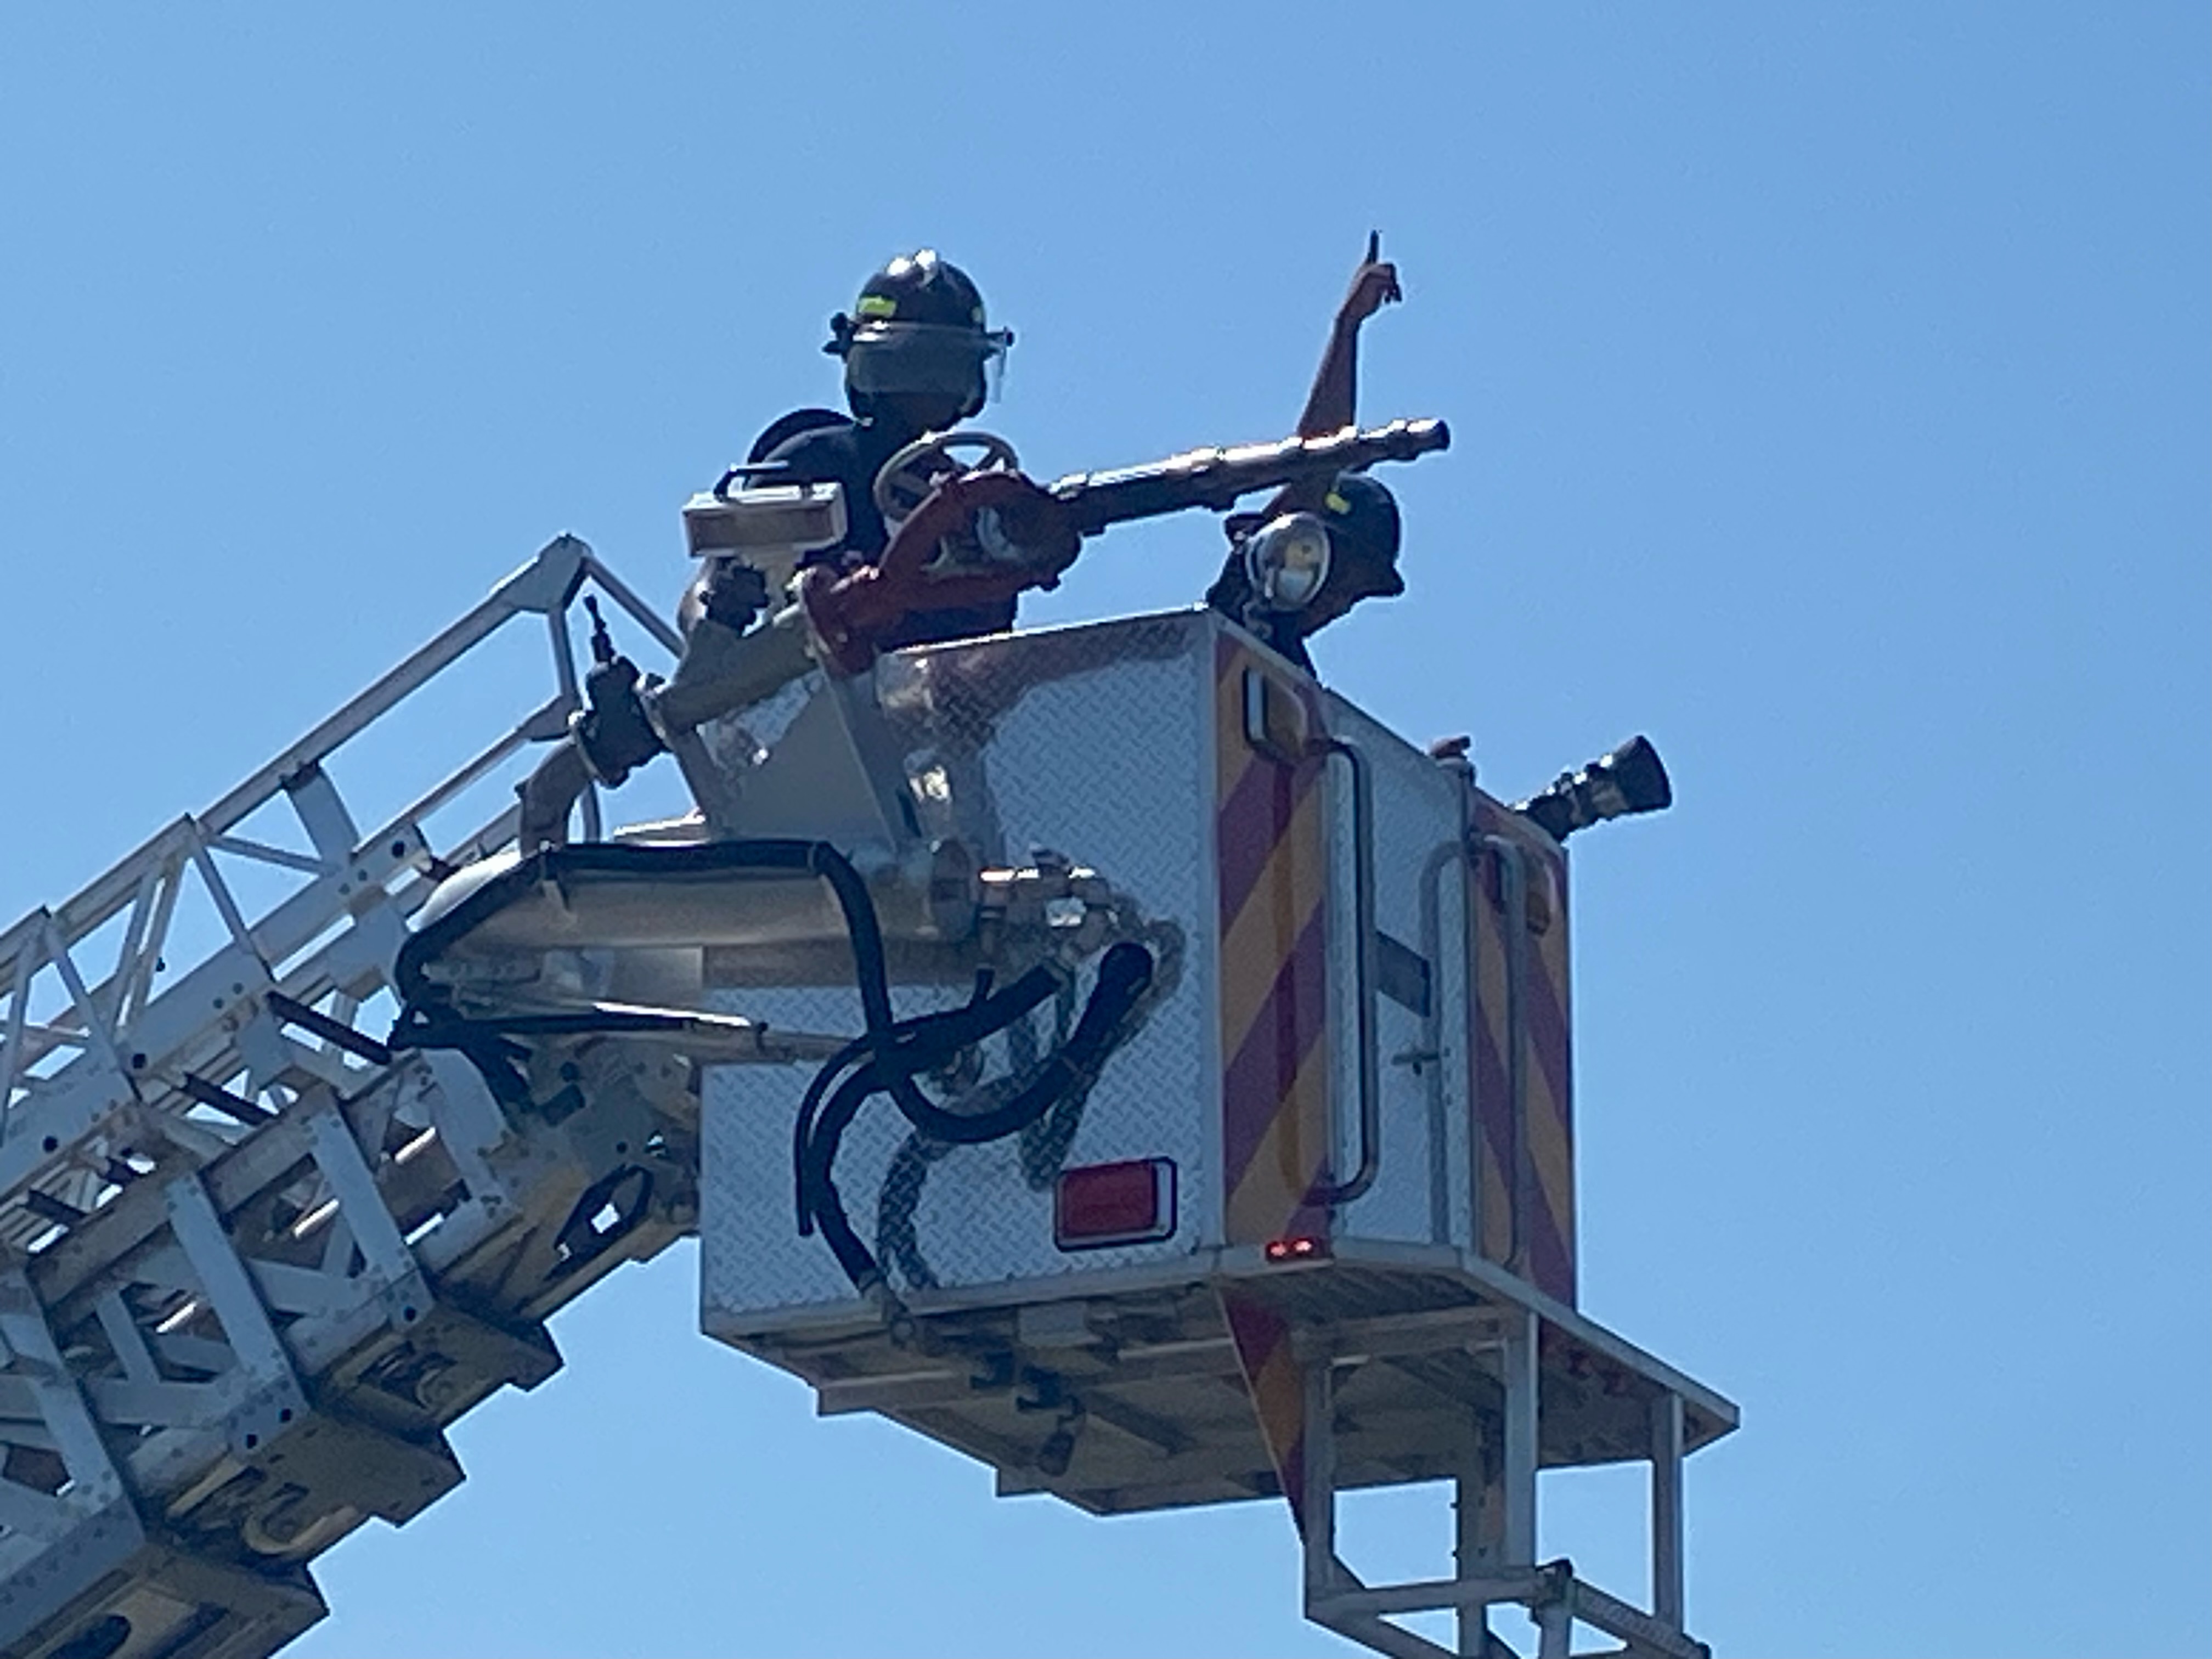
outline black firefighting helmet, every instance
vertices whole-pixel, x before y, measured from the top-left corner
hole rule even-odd
[[[1396,567],[1401,537],[1400,512],[1394,496],[1385,486],[1363,473],[1343,473],[1334,480],[1320,503],[1319,515],[1329,531],[1333,552],[1329,586],[1346,605],[1360,599],[1395,597],[1405,592],[1405,583]]]
[[[871,400],[885,396],[915,396],[950,400],[964,417],[980,411],[991,388],[986,369],[1001,362],[1013,338],[1010,331],[990,331],[981,292],[965,273],[927,248],[894,258],[865,283],[850,316],[841,312],[830,319],[831,338],[823,349],[845,363],[847,387],[857,413]]]

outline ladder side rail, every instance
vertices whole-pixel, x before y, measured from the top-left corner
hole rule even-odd
[[[566,607],[572,581],[583,575],[586,549],[578,538],[562,536],[500,583],[483,600],[198,817],[210,834],[224,834],[276,794],[292,775],[324,759],[516,616]],[[550,601],[545,592],[550,580],[562,595]]]
[[[285,789],[288,782],[323,761],[519,614],[561,615],[586,574],[597,581],[662,643],[680,651],[681,640],[646,611],[577,538],[562,536],[498,585],[486,599],[197,817],[177,819],[49,914],[71,945],[113,919],[140,894],[148,870],[187,843],[204,851]],[[12,979],[23,952],[37,948],[45,924],[35,911],[0,933],[0,982]]]
[[[145,865],[159,861],[182,840],[220,839],[283,791],[286,780],[325,758],[520,612],[506,598],[513,576],[480,604],[200,814],[179,817],[51,912],[71,944],[112,920],[137,893]],[[10,970],[18,954],[35,941],[39,931],[34,914],[0,934],[0,976]],[[515,575],[534,574],[534,564]]]
[[[240,955],[224,967],[248,969],[255,990],[281,978],[289,994],[318,1000],[326,986],[297,986],[288,960],[358,908],[362,891],[435,860],[419,823],[532,742],[559,737],[578,702],[564,611],[587,576],[662,643],[681,641],[574,538],[562,538],[501,584],[485,601],[203,815],[179,820],[57,912],[37,912],[8,932],[10,953],[0,955],[0,984],[9,990],[0,1062],[6,1116],[0,1118],[0,1194],[10,1193],[32,1174],[22,1164],[82,1140],[128,1101],[120,1094],[89,1115],[39,1112],[29,1069],[57,1048],[105,1036],[107,1048],[147,1057],[124,1072],[150,1070],[156,1061],[137,1026],[166,1002],[199,1003],[193,1024],[219,1016],[229,996],[177,997],[182,981],[149,999],[148,990],[187,865],[198,874]],[[553,638],[556,690],[546,702],[427,792],[344,859],[331,840],[332,826],[354,827],[320,762],[515,615],[544,614]],[[41,1025],[27,1018],[30,982],[48,967],[73,974],[66,947],[116,917],[127,903],[132,908],[117,968],[58,1018]],[[248,926],[211,855],[211,848],[310,877],[306,884]],[[291,793],[322,857],[316,860],[226,833],[280,792]],[[453,851],[481,856],[511,841],[517,813],[506,809]],[[435,884],[420,878],[385,894],[377,907],[410,915]],[[82,1054],[40,1083],[49,1094],[64,1073],[93,1057]],[[374,991],[374,983],[341,987],[340,995],[355,1000]],[[233,995],[246,994],[247,980],[232,975]],[[27,1112],[62,1123],[20,1121]],[[126,1030],[93,1031],[104,1023]],[[160,1038],[178,1035],[164,1024]]]

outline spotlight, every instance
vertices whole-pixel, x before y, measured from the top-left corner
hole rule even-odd
[[[1274,612],[1293,612],[1310,604],[1327,581],[1333,556],[1328,529],[1316,514],[1302,512],[1281,515],[1251,535],[1243,544],[1247,578],[1260,608]]]
[[[1557,840],[1563,841],[1573,831],[1605,820],[1665,809],[1672,804],[1671,784],[1658,753],[1648,738],[1639,735],[1577,771],[1565,774],[1547,787],[1513,808],[1531,818]]]

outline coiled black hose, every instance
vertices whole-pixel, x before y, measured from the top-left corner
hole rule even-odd
[[[1012,1097],[990,1111],[965,1115],[932,1106],[932,1120],[944,1121],[950,1134],[928,1126],[924,1132],[957,1144],[979,1144],[1015,1133],[1036,1121],[1073,1090],[1088,1085],[1108,1055],[1122,1024],[1151,982],[1155,965],[1149,950],[1124,941],[1111,946],[1101,959],[1091,993],[1072,1034]],[[851,1072],[830,1096],[798,1149],[798,1183],[803,1228],[811,1217],[850,1280],[864,1293],[882,1280],[881,1267],[852,1226],[834,1180],[834,1164],[842,1137],[869,1097],[880,1091],[899,1099],[884,1057],[878,1054]],[[923,1051],[895,1048],[888,1066],[915,1066]],[[1008,1007],[1036,970],[1002,994]],[[994,997],[953,1012],[962,1015],[1000,1000]],[[833,1058],[816,1081],[835,1075],[839,1062]]]
[[[1065,972],[1054,965],[1041,963],[1003,991],[992,994],[988,978],[979,979],[977,995],[963,1006],[895,1023],[891,1060],[907,1077],[939,1067],[963,1048],[981,1042],[1025,1017],[1067,982]],[[793,1170],[801,1170],[821,1101],[837,1075],[871,1053],[873,1038],[865,1036],[847,1044],[822,1066],[809,1085],[793,1123]],[[917,1128],[938,1139],[957,1141],[967,1118],[935,1106],[923,1097],[920,1102],[927,1110],[917,1115],[902,1099],[900,1103]],[[801,1235],[813,1231],[802,1182],[797,1205]]]

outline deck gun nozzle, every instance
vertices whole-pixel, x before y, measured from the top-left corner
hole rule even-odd
[[[1561,842],[1574,831],[1611,818],[1662,810],[1672,804],[1671,782],[1654,744],[1640,734],[1577,771],[1563,773],[1551,786],[1513,806]]]

